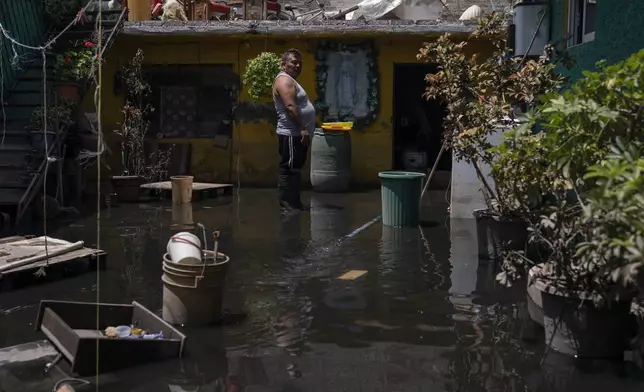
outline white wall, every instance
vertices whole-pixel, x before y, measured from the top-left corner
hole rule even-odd
[[[481,189],[483,186],[476,174],[474,167],[464,161],[457,161],[452,153],[452,180],[451,191],[450,218],[462,219],[473,218],[473,212],[478,209],[482,209],[486,208],[485,200]],[[488,137],[489,142],[495,146],[501,143],[503,131],[499,131],[492,134]],[[490,169],[487,165],[481,164],[481,169],[489,185],[494,189],[494,183],[490,175]]]

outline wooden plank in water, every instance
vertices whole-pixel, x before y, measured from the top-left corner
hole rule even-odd
[[[339,277],[337,278],[340,280],[354,280],[366,274],[367,272],[368,271],[360,270],[352,270],[347,272]]]
[[[34,273],[42,267],[46,267],[45,272],[48,279],[52,278],[56,279],[62,275],[67,276],[70,272],[74,273],[85,272],[89,270],[104,269],[106,265],[106,257],[107,253],[101,250],[89,248],[82,248],[50,258],[14,268],[0,274],[0,292],[10,290],[22,285],[34,283],[42,277],[34,277]],[[9,237],[0,239],[0,245],[6,245],[18,241],[22,241],[26,237]]]
[[[218,197],[221,194],[228,195],[232,194],[234,186],[233,184],[205,183],[197,182],[193,182],[193,200],[198,200]],[[141,188],[149,192],[151,196],[160,195],[165,198],[171,198],[172,194],[172,186],[170,181],[165,181],[161,182],[151,183],[141,185]]]
[[[89,248],[83,248],[53,257],[48,260],[44,260],[16,268],[4,273],[5,276],[15,272],[31,270],[35,270],[41,267],[49,265],[49,266],[85,258],[90,258],[92,263],[95,263],[101,256],[105,256],[107,253],[103,251]]]

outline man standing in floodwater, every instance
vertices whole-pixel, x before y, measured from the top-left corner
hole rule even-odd
[[[306,161],[309,142],[309,135],[314,131],[316,116],[315,109],[304,89],[299,84],[296,79],[300,75],[302,66],[302,55],[297,49],[289,49],[282,56],[281,72],[276,76],[273,85],[273,97],[277,115],[277,124],[278,150],[280,155],[278,189],[280,206],[286,210],[295,209],[304,209],[300,199],[301,170]]]

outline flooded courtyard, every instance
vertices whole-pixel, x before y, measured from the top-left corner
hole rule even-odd
[[[432,204],[424,207],[419,229],[390,229],[377,222],[353,236],[346,236],[380,214],[380,191],[336,195],[304,194],[312,206],[312,211],[284,216],[278,212],[274,190],[241,189],[236,195],[195,203],[191,212],[174,210],[170,203],[122,204],[101,210],[100,224],[95,213],[50,223],[47,235],[107,250],[107,269],[69,276],[0,293],[0,347],[7,347],[45,339],[33,329],[40,299],[121,303],[136,301],[160,314],[162,306],[161,263],[168,239],[188,220],[204,225],[207,232],[221,230],[220,250],[231,257],[224,293],[225,323],[207,328],[186,328],[188,354],[184,359],[130,369],[120,373],[101,376],[100,391],[263,391],[597,391],[613,388],[621,391],[640,390],[644,385],[633,365],[575,364],[568,358],[546,352],[542,333],[526,320],[525,285],[507,289],[496,284],[494,264],[477,260],[476,233],[473,220],[450,221],[443,193],[432,194]],[[44,374],[45,359],[29,361],[18,358],[10,362],[0,361],[0,392],[48,392],[65,373],[57,369]],[[365,271],[361,277],[337,279],[350,271]],[[43,234],[42,227],[32,234]]]

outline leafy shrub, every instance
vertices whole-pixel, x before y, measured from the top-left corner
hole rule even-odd
[[[281,70],[281,59],[277,54],[270,52],[263,52],[256,57],[248,61],[242,80],[248,94],[252,101],[257,102],[272,97],[272,86],[275,78]]]

